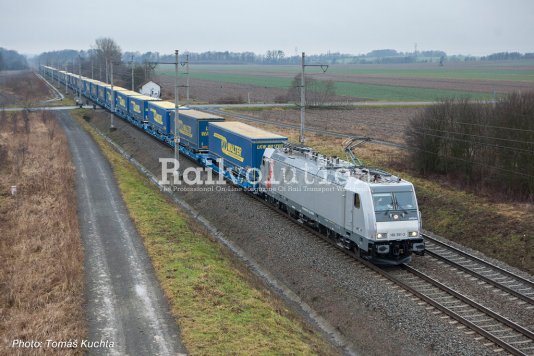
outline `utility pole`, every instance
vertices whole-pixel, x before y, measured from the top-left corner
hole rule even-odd
[[[178,83],[179,67],[179,51],[175,49],[175,102],[174,135],[175,144],[174,149],[174,158],[176,163],[178,163],[179,157],[179,148],[180,140],[178,127],[179,117],[179,87]]]
[[[65,67],[65,75],[64,80],[65,78],[65,93],[68,94],[67,79],[67,70],[68,68],[67,63],[69,62],[66,62]]]
[[[57,63],[56,72],[56,76],[58,89],[60,88],[59,73],[60,67],[59,60]]]
[[[81,105],[82,101],[81,94],[82,89],[81,87],[82,83],[81,78],[81,59],[82,61],[80,54],[79,56],[79,69],[78,86],[78,101]]]
[[[179,150],[180,140],[179,133],[181,126],[181,122],[179,119],[179,84],[178,80],[179,74],[179,64],[180,66],[179,57],[179,51],[175,50],[175,62],[158,62],[160,61],[152,62],[146,62],[146,65],[154,65],[154,67],[159,64],[174,65],[175,67],[175,92],[174,129],[174,158],[178,163],[179,157]]]
[[[111,79],[110,84],[111,97],[110,114],[110,131],[116,130],[113,123],[114,109],[114,104],[113,85],[113,62],[110,62],[110,75]],[[107,70],[107,65],[106,68]]]
[[[301,63],[301,90],[300,113],[300,132],[299,141],[301,145],[304,145],[305,139],[304,135],[305,127],[305,76],[304,78],[305,72],[305,52],[302,52]]]
[[[91,59],[91,78],[93,81],[94,77],[94,66],[93,59]]]
[[[187,54],[186,57],[186,101],[189,106],[189,99],[190,101],[189,94],[189,54]]]
[[[302,52],[301,67],[301,90],[300,113],[300,135],[299,140],[301,145],[304,145],[305,141],[305,107],[306,103],[305,98],[305,67],[321,67],[324,74],[329,67],[328,65],[314,64],[316,65],[309,64],[305,64],[305,52]]]
[[[131,80],[132,82],[131,87],[132,89],[130,90],[134,91],[134,71],[133,58],[134,58],[132,54],[131,59]]]
[[[109,59],[105,58],[105,77],[106,75],[105,82],[108,83],[109,83],[108,68],[108,60]]]

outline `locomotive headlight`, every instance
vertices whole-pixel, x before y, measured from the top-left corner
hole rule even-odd
[[[418,232],[416,231],[412,231],[408,233],[410,237],[416,237],[418,236]]]
[[[376,236],[377,239],[380,239],[387,238],[387,233],[377,233]]]

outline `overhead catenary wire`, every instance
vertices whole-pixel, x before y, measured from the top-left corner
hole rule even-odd
[[[423,127],[419,127],[418,129],[413,132],[422,132],[419,130],[426,130],[445,133],[457,135],[461,135],[468,136],[476,138],[491,139],[510,142],[518,143],[523,144],[534,145],[534,141],[524,141],[506,138],[502,138],[490,136],[479,135],[443,130],[432,128]],[[395,126],[403,128],[409,127],[405,124],[389,123],[384,123],[370,122],[362,120],[352,120],[351,123],[362,124],[366,125],[373,126],[383,127],[391,129],[387,126]]]
[[[484,127],[485,128],[492,128],[502,130],[509,130],[525,132],[533,133],[534,135],[534,130],[528,129],[515,128],[499,126],[482,124],[471,123],[459,122],[454,122],[454,124],[467,125]],[[428,120],[435,121],[439,121],[441,120],[435,119],[430,119]]]
[[[534,178],[534,176],[527,173],[511,170],[490,165],[479,162],[472,160],[465,159],[458,157],[445,155],[435,152],[411,146],[408,146],[408,149],[416,150],[431,154],[440,157],[462,161],[471,164],[473,164],[500,171],[505,172],[509,174],[513,174],[522,176],[530,178]]]
[[[506,149],[511,151],[531,153],[534,154],[534,149],[531,150],[518,147],[514,147],[499,145],[487,142],[475,141],[470,141],[463,139],[455,137],[450,137],[442,135],[438,135],[420,130],[427,130],[449,134],[469,136],[470,137],[484,139],[493,139],[506,141],[523,144],[534,145],[534,142],[530,142],[510,139],[504,139],[488,136],[477,135],[457,132],[448,131],[430,128],[419,128],[411,131],[413,132],[421,134],[435,137],[447,140],[470,143],[471,144],[488,146],[501,149]],[[391,130],[388,126],[393,125],[405,128],[409,127],[406,125],[391,123],[384,123],[368,122],[360,120],[358,121],[353,121],[350,123],[357,123],[365,125],[381,127],[382,128],[387,128]]]
[[[398,146],[396,147],[405,150],[415,150],[427,153],[434,155],[438,157],[460,161],[467,163],[485,167],[494,171],[495,173],[503,175],[507,174],[511,174],[530,178],[534,178],[534,175],[518,171],[498,167],[473,160],[470,160],[462,158],[422,149],[417,147],[411,146]],[[254,118],[254,121],[261,121],[267,124],[298,130],[298,127],[288,127],[287,124],[283,125],[279,123],[271,121]],[[347,137],[347,135],[340,133],[326,130],[322,130],[319,134],[324,134],[337,137]],[[377,140],[371,138],[371,142],[376,141],[373,143],[380,144],[384,144]],[[235,117],[247,120],[247,118],[241,115]],[[233,115],[227,112],[226,114]]]

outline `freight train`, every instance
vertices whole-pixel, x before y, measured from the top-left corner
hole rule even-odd
[[[175,121],[178,125],[177,132],[180,138],[179,150],[189,158],[223,176],[233,184],[240,187],[286,213],[300,223],[321,233],[342,248],[348,249],[377,264],[395,265],[410,262],[413,253],[423,255],[425,250],[424,241],[420,233],[421,217],[413,185],[409,182],[380,170],[365,167],[357,161],[350,162],[334,157],[327,157],[306,147],[290,145],[287,138],[240,122],[226,121],[221,117],[184,107],[180,108],[178,120],[175,119],[175,104],[135,92],[43,65],[40,69],[45,76],[62,83],[135,126],[170,146],[175,147]]]

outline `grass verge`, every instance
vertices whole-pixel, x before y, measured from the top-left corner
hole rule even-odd
[[[110,162],[131,217],[134,221],[154,266],[156,273],[180,326],[184,344],[191,354],[211,355],[220,354],[337,354],[336,350],[297,316],[287,309],[281,301],[259,285],[249,273],[240,268],[217,242],[213,241],[128,162],[113,149],[82,117],[84,111],[79,110],[73,113],[77,120],[94,138]]]

